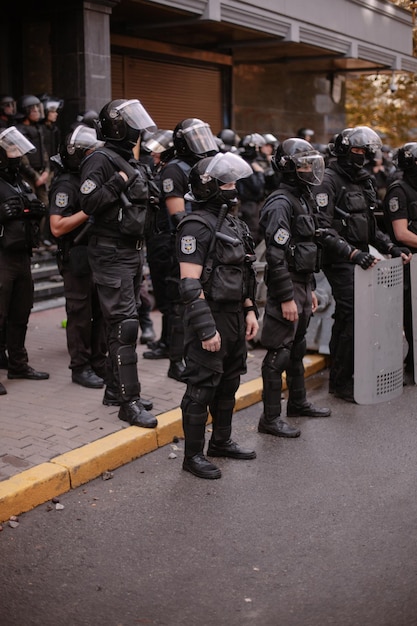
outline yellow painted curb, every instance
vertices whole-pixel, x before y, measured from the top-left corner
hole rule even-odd
[[[175,437],[182,438],[184,437],[182,425],[182,413],[180,408],[177,408],[157,416],[158,426],[156,429],[157,441],[158,447],[162,447],[170,443],[172,443]]]
[[[71,486],[68,473],[65,469],[55,466],[50,463],[44,463],[25,471],[4,481],[0,482],[0,521],[4,522],[9,519],[12,515],[19,515],[32,509],[58,495],[66,492],[70,490]]]
[[[156,433],[154,429],[152,430],[131,426],[79,448],[51,459],[51,464],[55,464],[67,469],[70,479],[71,487],[75,488],[99,476],[105,471],[112,470],[158,448]]]
[[[158,448],[171,443],[175,437],[183,438],[182,419],[181,408],[177,408],[157,416],[159,426],[155,429],[147,429],[131,426],[77,449],[53,458],[50,462],[41,464],[4,481],[0,481],[0,522],[6,521],[13,515],[20,515],[47,501],[87,482],[96,478],[104,472],[115,469]],[[241,384],[236,395],[235,412],[262,401],[262,377]],[[307,377],[327,367],[328,357],[313,354],[304,357],[305,376]],[[286,388],[285,375],[282,388]],[[208,423],[212,422],[210,415]]]

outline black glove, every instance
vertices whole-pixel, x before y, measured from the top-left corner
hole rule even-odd
[[[366,270],[367,269],[371,266],[376,259],[373,255],[368,252],[367,252],[360,251],[355,254],[351,260],[353,263],[359,265],[362,269]]]
[[[8,199],[0,205],[0,223],[3,223],[9,220],[17,218],[22,215],[23,204],[21,199],[19,196],[15,196]]]
[[[393,258],[397,258],[401,256],[403,253],[408,256],[411,252],[407,247],[398,246],[394,245],[389,249],[389,253]]]
[[[29,206],[25,207],[23,213],[25,218],[34,219],[41,219],[46,213],[46,209],[45,204],[40,201],[40,200],[36,198],[29,201]]]

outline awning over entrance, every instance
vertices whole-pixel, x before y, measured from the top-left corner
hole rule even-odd
[[[236,0],[122,0],[113,7],[111,18],[111,32],[126,35],[228,55],[233,58],[233,64],[287,64],[294,70],[341,73],[351,72],[402,71],[417,73],[417,58],[412,56],[412,18],[410,13],[384,0],[260,0],[248,2]]]

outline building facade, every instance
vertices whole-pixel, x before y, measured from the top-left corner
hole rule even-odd
[[[67,127],[80,112],[90,109],[100,110],[104,103],[112,98],[127,97],[141,100],[160,128],[172,128],[183,118],[193,116],[207,120],[216,134],[223,127],[233,127],[240,135],[252,132],[270,132],[282,139],[295,134],[298,128],[308,126],[314,128],[316,141],[324,143],[345,125],[344,107],[345,79],[350,72],[417,72],[417,59],[412,56],[412,19],[410,13],[385,0],[261,0],[254,2],[235,0],[74,0],[34,3],[29,8],[19,0],[4,10],[0,60],[0,92],[17,97],[25,93],[50,93],[66,100],[60,123]]]

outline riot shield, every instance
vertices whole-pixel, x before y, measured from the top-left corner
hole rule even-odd
[[[416,382],[417,372],[417,254],[413,254],[412,259],[410,263],[410,272],[411,294],[412,322],[413,346],[414,374],[414,382]]]
[[[401,258],[380,260],[374,268],[363,271],[359,266],[355,266],[354,321],[354,399],[359,404],[375,404],[394,399],[402,394],[403,388],[403,264]]]

